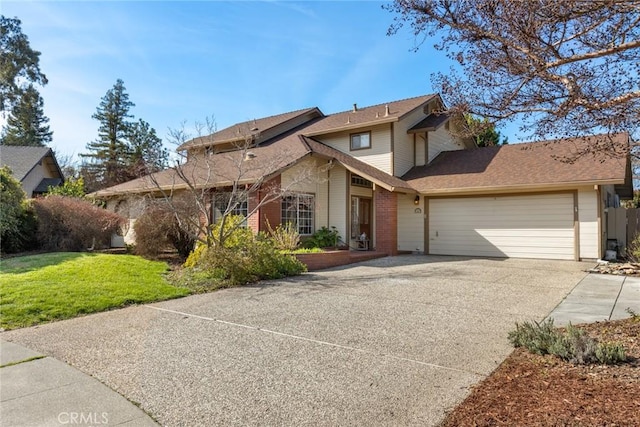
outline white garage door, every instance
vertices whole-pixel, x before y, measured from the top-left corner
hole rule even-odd
[[[574,259],[574,203],[573,194],[547,194],[543,195],[441,199],[429,199],[429,254],[451,255],[556,259]]]

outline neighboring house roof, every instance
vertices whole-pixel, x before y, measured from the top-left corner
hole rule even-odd
[[[306,127],[302,133],[306,136],[314,136],[333,132],[344,131],[361,127],[398,121],[402,117],[415,109],[425,105],[435,99],[440,99],[439,94],[429,94],[421,96],[410,98],[392,102],[365,107],[328,115]]]
[[[577,156],[588,146],[605,140],[617,147],[626,150],[629,146],[629,136],[625,134],[617,134],[612,136],[600,135],[579,138],[479,148],[474,150],[466,150],[442,152],[427,166],[415,167],[402,177],[407,182],[420,193],[437,195],[441,194],[482,192],[546,188],[544,189],[560,188],[567,185],[622,184],[631,188],[629,155],[623,158],[608,156],[602,153]]]
[[[203,146],[207,146],[233,142],[236,141],[242,141],[250,137],[256,137],[261,134],[268,133],[269,130],[305,115],[311,115],[322,116],[322,112],[316,107],[313,107],[271,116],[238,123],[209,135],[195,138],[179,146],[177,150],[181,150]]]
[[[406,182],[399,178],[386,173],[370,165],[351,156],[314,139],[301,136],[302,140],[308,145],[311,152],[330,159],[334,159],[343,165],[346,169],[363,177],[390,191],[411,192],[415,192]]]
[[[8,166],[12,171],[13,175],[17,180],[22,181],[46,156],[51,156],[58,173],[62,178],[63,174],[58,165],[52,150],[48,147],[20,146],[14,146],[0,145],[0,161],[3,166]]]
[[[38,194],[43,194],[48,192],[50,187],[54,187],[59,186],[63,184],[63,178],[43,178],[41,182],[38,185],[32,192]]]

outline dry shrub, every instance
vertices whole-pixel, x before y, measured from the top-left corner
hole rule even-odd
[[[164,200],[153,201],[147,206],[142,214],[136,221],[134,225],[135,237],[135,250],[137,254],[147,257],[156,257],[166,250],[175,249],[181,258],[185,259],[193,249],[198,236],[197,219],[197,213],[195,209],[195,205],[189,204],[187,198],[176,198],[170,203]]]
[[[34,200],[33,205],[38,221],[37,239],[42,249],[53,251],[82,251],[91,248],[99,249],[110,247],[111,236],[118,231],[124,219],[118,215],[97,206],[86,200],[62,196],[47,196],[49,197]]]

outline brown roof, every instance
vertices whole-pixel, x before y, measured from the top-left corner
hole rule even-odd
[[[302,133],[307,136],[312,136],[360,127],[364,125],[374,125],[380,123],[385,123],[399,120],[406,114],[424,105],[434,99],[439,98],[438,94],[429,94],[425,95],[401,100],[357,109],[356,111],[350,110],[325,116],[304,129]],[[386,110],[388,105],[388,115]]]
[[[411,133],[415,133],[429,131],[433,131],[437,130],[440,126],[447,122],[450,118],[448,113],[431,113],[424,119],[415,125],[406,132]]]
[[[106,197],[120,194],[152,192],[161,190],[182,189],[187,188],[187,181],[195,185],[200,188],[229,186],[236,180],[239,184],[252,183],[262,178],[266,178],[296,163],[303,157],[309,154],[309,149],[299,138],[296,134],[290,134],[281,138],[250,149],[248,152],[252,154],[251,158],[244,159],[245,151],[233,151],[214,154],[206,158],[201,156],[194,156],[179,168],[186,177],[188,181],[183,180],[174,168],[169,169],[101,190],[92,194],[97,197]]]
[[[386,173],[377,168],[370,165],[314,139],[301,136],[312,152],[327,158],[334,159],[343,165],[347,169],[383,187],[390,191],[411,192],[415,192],[406,182],[399,178]]]
[[[238,123],[209,135],[195,138],[186,142],[177,148],[180,150],[199,146],[224,143],[243,140],[248,137],[252,136],[256,136],[288,121],[316,110],[321,113],[316,107],[313,107],[257,119]]]
[[[629,156],[617,157],[595,152],[575,157],[587,147],[602,143],[625,149],[629,146],[629,138],[627,134],[617,134],[610,137],[605,135],[597,135],[589,137],[490,147],[440,153],[430,165],[412,168],[403,178],[415,189],[423,194],[454,193],[468,193],[511,189],[558,188],[563,186],[581,184],[624,184],[628,178]]]

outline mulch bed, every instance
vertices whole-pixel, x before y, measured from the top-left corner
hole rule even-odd
[[[517,349],[488,377],[474,388],[466,400],[451,412],[442,425],[449,426],[640,426],[640,318],[630,318],[625,320],[596,323],[578,326],[600,341],[613,341],[622,343],[627,351],[628,362],[617,365],[573,365],[551,355],[542,356],[530,354],[525,349]]]

